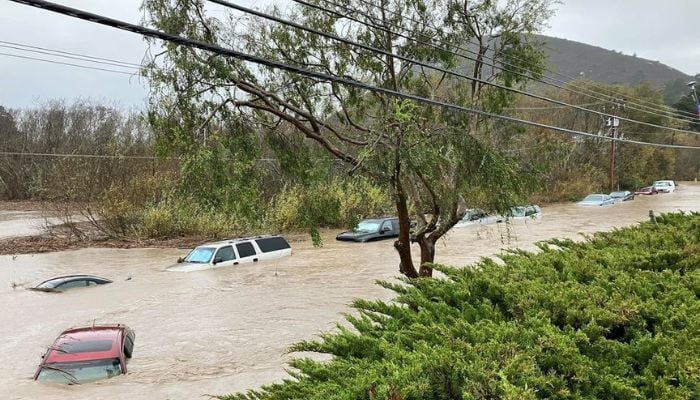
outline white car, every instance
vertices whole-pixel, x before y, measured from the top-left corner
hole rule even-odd
[[[652,187],[653,187],[659,192],[667,193],[671,193],[675,191],[675,182],[671,180],[658,180],[653,183]]]
[[[533,219],[537,219],[542,217],[542,213],[541,208],[537,205],[528,205],[524,206],[517,206],[511,207],[507,218],[514,219],[526,219],[524,218]]]
[[[283,237],[274,235],[260,236],[227,240],[203,244],[192,250],[186,257],[178,259],[178,263],[165,268],[169,271],[189,272],[210,269],[228,267],[241,264],[277,259],[291,255],[292,251],[290,245]]]
[[[503,217],[499,215],[491,215],[487,214],[484,210],[478,209],[467,209],[464,216],[455,226],[456,228],[479,225],[483,225],[495,223],[504,221]]]

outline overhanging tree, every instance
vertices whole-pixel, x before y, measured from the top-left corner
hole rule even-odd
[[[399,254],[401,272],[410,277],[431,276],[436,244],[464,215],[466,200],[483,202],[496,209],[505,209],[523,189],[514,163],[496,151],[513,129],[488,119],[443,108],[426,106],[376,93],[220,56],[170,43],[145,68],[152,87],[150,116],[164,150],[171,152],[185,152],[206,145],[202,139],[213,126],[228,119],[244,120],[268,137],[278,137],[281,131],[294,131],[345,164],[348,174],[363,174],[391,188],[400,225],[400,235],[394,245]],[[413,94],[497,113],[514,99],[507,91],[491,88],[487,82],[499,82],[507,86],[524,85],[524,74],[484,66],[484,60],[493,57],[538,74],[543,66],[543,55],[528,33],[536,32],[549,16],[553,0],[509,1],[421,0],[368,2],[364,0],[310,1],[316,8],[298,4],[283,10],[272,6],[269,13],[314,29],[361,43],[364,48],[258,17],[230,15],[226,22],[207,16],[203,0],[145,0],[146,22],[157,29],[213,43],[324,74],[350,79],[397,92]],[[475,55],[469,63],[455,53],[457,48],[472,48]],[[420,268],[415,267],[411,252],[412,240],[420,246]],[[470,76],[472,81],[426,67],[435,66]],[[418,221],[415,230],[411,232],[411,219]],[[322,12],[318,8],[333,8],[334,13]]]

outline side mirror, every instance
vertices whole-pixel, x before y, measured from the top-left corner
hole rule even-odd
[[[218,257],[216,258],[214,258],[213,263],[215,266],[218,262],[219,263],[223,261],[222,258]]]
[[[184,262],[184,258],[183,257],[179,257],[177,260],[177,263],[181,263]]]
[[[381,233],[388,232],[392,231],[391,230],[391,228],[389,227],[384,227],[383,229],[382,227]]]

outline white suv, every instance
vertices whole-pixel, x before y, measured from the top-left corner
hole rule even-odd
[[[178,263],[166,268],[169,271],[187,272],[232,266],[241,264],[281,258],[291,255],[292,250],[288,242],[281,236],[266,235],[260,236],[227,240],[203,244],[192,250],[186,257],[178,259]]]
[[[675,185],[674,181],[670,180],[658,180],[660,181],[655,181],[652,186],[659,192],[667,193],[671,193],[675,191]]]

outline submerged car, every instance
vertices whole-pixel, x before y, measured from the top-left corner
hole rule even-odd
[[[537,205],[527,205],[525,206],[517,206],[511,207],[508,213],[508,218],[514,219],[527,218],[541,218],[542,214],[541,208]]]
[[[467,209],[463,218],[454,226],[458,228],[470,226],[491,224],[499,222],[503,222],[504,218],[499,215],[491,215],[481,209]]]
[[[610,197],[619,202],[634,200],[634,194],[629,191],[616,191],[610,193]]]
[[[615,203],[615,200],[606,194],[591,194],[586,196],[582,201],[578,203],[579,205],[592,206],[600,206],[611,205]]]
[[[178,259],[178,263],[167,267],[166,270],[171,271],[188,272],[233,266],[240,264],[277,259],[292,255],[291,245],[282,237],[277,235],[260,236],[232,239],[204,244],[195,248],[186,257]]]
[[[29,289],[34,290],[52,292],[59,292],[70,289],[77,288],[81,288],[112,283],[113,281],[108,279],[92,275],[71,275],[67,276],[63,276],[50,279],[42,282],[36,286]]]
[[[365,242],[398,237],[399,233],[399,220],[395,217],[388,217],[384,218],[366,219],[360,221],[355,228],[349,231],[342,232],[336,236],[336,240],[343,241]]]
[[[652,186],[653,187],[660,193],[671,193],[675,191],[675,182],[671,180],[658,180],[660,181],[655,181]]]
[[[635,190],[635,195],[653,195],[658,193],[658,191],[652,186],[648,186],[650,187],[644,187],[636,191]]]
[[[81,384],[108,378],[127,373],[127,362],[133,354],[135,335],[131,329],[124,325],[105,325],[74,328],[63,331],[43,356],[40,364],[34,376],[35,380],[47,381],[56,383],[73,384]]]

